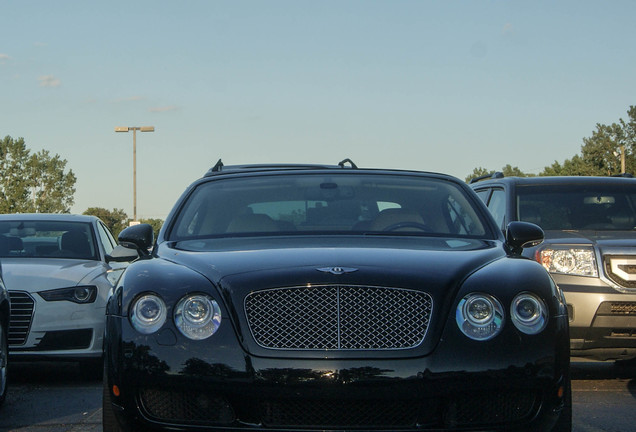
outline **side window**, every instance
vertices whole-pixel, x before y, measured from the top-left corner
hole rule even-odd
[[[494,189],[491,197],[488,203],[488,208],[496,221],[500,228],[504,229],[505,218],[506,212],[505,197],[505,193],[503,189]]]
[[[110,254],[114,248],[116,244],[116,242],[114,238],[110,232],[102,223],[98,223],[98,232],[100,240],[104,248],[105,254]]]
[[[488,198],[490,191],[490,189],[479,189],[481,190],[476,190],[476,193],[478,196],[482,201],[482,202],[487,203]]]

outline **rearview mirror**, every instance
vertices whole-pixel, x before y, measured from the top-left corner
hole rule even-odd
[[[515,222],[510,222],[506,228],[505,235],[506,243],[509,247],[514,255],[521,255],[522,249],[536,246],[543,242],[544,238],[544,231],[536,224],[525,222],[513,221]]]
[[[135,260],[139,258],[139,253],[137,248],[129,248],[124,246],[120,244],[113,249],[110,254],[106,255],[106,262],[130,262]]]
[[[139,254],[140,257],[148,256],[150,249],[153,245],[154,241],[154,234],[152,226],[148,224],[139,224],[128,227],[121,231],[118,237],[118,241],[119,245],[124,247],[124,248],[136,250]]]

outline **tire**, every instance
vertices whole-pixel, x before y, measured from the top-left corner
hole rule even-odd
[[[572,402],[571,381],[569,375],[566,379],[565,391],[564,400],[564,405],[559,418],[552,430],[552,432],[572,432]]]
[[[6,397],[8,385],[8,336],[6,330],[4,326],[0,325],[0,407],[4,402]]]
[[[111,403],[111,399],[110,392],[108,386],[108,381],[105,371],[104,376],[102,406],[102,418],[103,432],[126,432],[120,426],[115,416]]]

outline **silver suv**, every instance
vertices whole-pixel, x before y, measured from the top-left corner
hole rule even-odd
[[[536,260],[546,268],[564,292],[568,305],[572,356],[604,360],[632,359],[636,356],[636,178],[600,177],[504,177],[500,172],[490,176],[473,179],[470,184],[487,206],[502,229],[511,221],[528,221],[541,226],[545,232],[545,242],[536,247],[525,249],[523,254]]]

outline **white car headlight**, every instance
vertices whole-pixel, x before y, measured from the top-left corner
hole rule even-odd
[[[98,290],[96,286],[91,285],[87,286],[80,286],[50,290],[38,292],[38,293],[45,301],[68,301],[80,304],[91,303],[95,302]]]
[[[494,297],[487,294],[477,293],[466,295],[459,303],[456,312],[456,320],[457,324],[463,333],[469,338],[482,341],[491,339],[497,335],[502,329],[504,317],[504,310],[499,301]]]
[[[543,265],[549,272],[553,273],[584,276],[597,277],[598,273],[594,251],[591,247],[569,247],[567,248],[545,248],[538,252],[537,261]]]
[[[221,323],[221,312],[218,303],[210,297],[204,294],[193,294],[182,298],[177,304],[174,313],[174,320],[176,326],[184,336],[194,340],[203,340],[213,335],[218,329]]]
[[[511,319],[515,326],[523,333],[531,335],[539,333],[546,327],[547,323],[548,312],[544,302],[539,297],[532,293],[528,292],[524,292],[517,295],[513,300],[511,306]]]
[[[156,332],[162,327],[166,320],[167,312],[166,306],[163,300],[157,295],[149,293],[142,296],[136,299],[131,309],[131,321],[134,328],[141,333],[146,334],[150,334]]]

